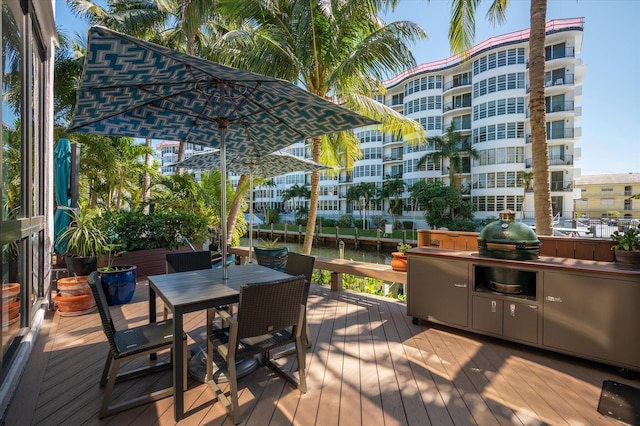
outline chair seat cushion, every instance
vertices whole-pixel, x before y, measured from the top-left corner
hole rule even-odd
[[[117,352],[114,358],[121,358],[152,349],[171,345],[173,340],[173,320],[167,320],[148,324],[120,331],[116,331],[114,335]]]
[[[275,347],[282,346],[295,342],[295,336],[290,328],[254,337],[243,339],[240,342],[238,350],[236,355],[236,359],[241,359],[264,352],[264,351]],[[229,328],[221,328],[213,331],[209,338],[224,358],[228,356]]]

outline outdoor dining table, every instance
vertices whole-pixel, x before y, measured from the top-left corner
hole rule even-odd
[[[287,278],[288,274],[256,264],[231,266],[227,271],[227,279],[223,280],[222,269],[209,269],[160,275],[149,276],[149,314],[150,322],[156,322],[156,295],[160,297],[173,314],[174,336],[180,336],[184,334],[183,323],[184,314],[198,311],[238,302],[240,286],[247,283],[267,282]],[[186,339],[174,338],[173,360],[174,414],[176,422],[184,417],[184,395],[186,384],[186,362],[184,358],[185,348],[175,347],[179,344],[186,345]]]

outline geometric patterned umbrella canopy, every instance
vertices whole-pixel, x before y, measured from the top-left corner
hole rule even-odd
[[[246,153],[259,157],[308,138],[373,124],[376,122],[310,93],[286,81],[237,69],[202,59],[101,27],[92,27],[89,31],[87,53],[74,116],[67,130],[101,134],[182,141],[217,148],[221,145],[221,130],[226,129],[224,142],[227,150]]]
[[[76,110],[66,131],[182,141],[221,149],[221,169],[224,186],[226,150],[232,151],[258,158],[305,139],[378,123],[377,122],[334,104],[286,81],[226,66],[189,55],[102,27],[97,26],[90,28],[82,78],[77,94]],[[226,258],[226,222],[222,220],[223,243],[222,254]],[[226,200],[222,191],[223,219]],[[223,278],[227,276],[223,265]]]
[[[305,171],[324,170],[329,169],[329,167],[307,159],[295,156],[285,152],[277,151],[260,158],[255,159],[248,156],[231,152],[227,153],[226,162],[226,166],[227,170],[233,173],[265,177],[273,177],[296,171]],[[194,155],[183,161],[176,163],[175,166],[191,169],[219,169],[221,165],[220,160],[220,150],[215,150]]]
[[[329,167],[307,159],[295,156],[285,152],[277,151],[260,158],[252,158],[249,156],[231,152],[227,154],[226,162],[228,171],[238,174],[250,175],[249,206],[249,262],[251,264],[253,212],[253,176],[270,177],[280,176],[287,173],[299,171],[309,171],[330,169]],[[188,169],[219,169],[221,165],[219,149],[191,156],[187,159],[175,164],[177,166]]]

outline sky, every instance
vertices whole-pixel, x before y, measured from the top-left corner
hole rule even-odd
[[[554,19],[584,17],[584,32],[581,52],[577,55],[587,67],[586,76],[583,84],[582,109],[582,119],[575,124],[582,128],[582,137],[576,145],[581,149],[581,159],[576,161],[575,166],[580,169],[582,175],[640,172],[640,155],[634,149],[640,148],[640,108],[637,103],[640,98],[640,38],[636,26],[640,17],[640,0],[547,0],[547,20]],[[411,47],[418,64],[444,59],[451,56],[448,39],[450,0],[401,0],[395,11],[380,15],[387,22],[409,20],[418,24],[428,33],[429,39]],[[493,25],[484,17],[491,0],[481,2],[476,20],[476,44],[489,38],[529,27],[529,0],[512,0],[507,10],[505,23]],[[74,17],[69,10],[65,0],[56,0],[56,19],[58,27],[69,35],[86,32],[87,24]]]

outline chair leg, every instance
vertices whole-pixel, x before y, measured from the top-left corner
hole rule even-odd
[[[305,324],[306,342],[306,346],[307,348],[311,348],[312,346],[312,340],[309,326],[307,321],[305,319]]]
[[[300,337],[296,342],[296,348],[298,368],[299,377],[298,382],[298,387],[301,392],[306,393],[307,389],[306,380],[306,371],[305,373],[306,367],[305,350],[302,343],[302,339]]]
[[[113,365],[111,369],[106,387],[104,394],[99,416],[103,418],[108,415],[109,411],[109,403],[111,399],[111,395],[115,385],[117,378],[117,373],[119,369],[121,361],[120,359],[113,359]],[[109,354],[109,358],[111,358],[111,354]],[[107,362],[111,363],[110,361]]]
[[[230,415],[234,424],[240,424],[240,417],[238,399],[238,392],[237,375],[235,359],[229,359],[227,365],[229,376],[230,396],[231,410]]]
[[[111,351],[112,350],[109,350],[105,363],[100,381],[100,387],[104,387],[106,384],[109,377],[109,372],[113,358]]]

